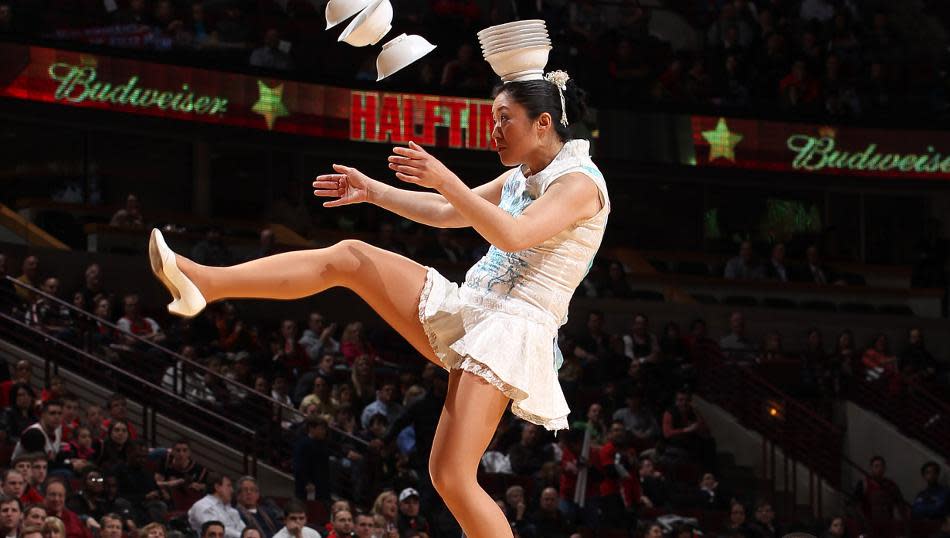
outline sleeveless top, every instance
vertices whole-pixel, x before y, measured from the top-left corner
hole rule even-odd
[[[464,285],[468,299],[503,305],[552,329],[556,340],[557,328],[566,322],[570,298],[589,270],[603,238],[610,207],[604,176],[590,158],[588,140],[573,140],[566,143],[548,166],[527,178],[520,167],[513,172],[505,183],[499,206],[513,216],[518,217],[559,178],[570,173],[581,173],[589,177],[597,186],[603,206],[594,216],[575,224],[536,246],[516,252],[505,252],[494,246],[467,272]],[[562,360],[555,344],[555,369],[559,368]]]

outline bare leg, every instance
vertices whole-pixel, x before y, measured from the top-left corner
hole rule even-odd
[[[429,469],[433,484],[462,528],[466,538],[505,538],[514,536],[504,514],[492,498],[477,484],[477,470],[482,456],[488,445],[509,402],[508,398],[496,388],[477,375],[457,369],[451,372],[446,400],[434,438],[429,463]]]
[[[441,366],[441,361],[434,355],[418,316],[419,298],[427,276],[425,267],[400,255],[354,240],[346,240],[327,248],[284,253],[228,267],[210,267],[197,264],[181,256],[176,258],[179,268],[194,282],[208,302],[232,298],[295,299],[309,296],[335,286],[343,286],[357,293],[388,323],[425,357]]]

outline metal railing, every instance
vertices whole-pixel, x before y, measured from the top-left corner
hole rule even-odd
[[[105,385],[141,404],[152,413],[158,412],[198,431],[216,432],[219,421],[231,430],[227,435],[246,451],[251,466],[244,472],[256,472],[257,459],[288,470],[297,427],[306,418],[298,410],[155,342],[123,330],[116,324],[34,287],[7,276],[6,280],[57,307],[67,309],[76,322],[72,332],[53,334],[23,320],[30,305],[20,305],[15,315],[0,314],[0,335],[52,361],[52,367],[67,366],[93,381]],[[337,459],[346,458],[345,450],[366,451],[368,442],[332,426],[329,430],[331,451]],[[124,345],[99,346],[90,336],[101,328],[127,341]],[[341,465],[336,469],[337,477],[334,481],[345,488],[352,483],[349,466]],[[226,401],[209,397],[208,387],[218,387],[216,394],[229,396]],[[18,300],[0,298],[0,302],[17,304]]]

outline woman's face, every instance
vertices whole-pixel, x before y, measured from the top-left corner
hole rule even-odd
[[[383,514],[388,518],[392,519],[396,517],[398,509],[397,499],[395,495],[388,495],[383,499],[382,510]]]
[[[113,427],[109,437],[113,440],[112,441],[120,445],[125,444],[129,437],[129,431],[127,426],[123,423],[116,423]]]
[[[341,402],[350,402],[352,399],[352,388],[348,385],[343,385],[339,390],[338,397]]]
[[[32,404],[32,398],[29,392],[24,388],[22,387],[18,389],[16,397],[16,404],[17,408],[22,409],[28,409]]]
[[[514,166],[522,164],[530,153],[535,149],[539,142],[535,121],[529,119],[526,109],[509,96],[507,92],[503,91],[494,99],[492,111],[495,124],[492,133],[492,139],[496,147],[502,164],[506,166]]]
[[[840,518],[834,518],[829,527],[829,532],[834,536],[843,536],[845,528],[844,527],[844,521]]]
[[[84,428],[79,431],[77,438],[77,442],[79,446],[83,448],[87,448],[91,447],[92,443],[92,434],[88,428]]]
[[[735,526],[741,525],[745,522],[746,518],[746,514],[745,509],[742,505],[738,504],[734,504],[731,508],[730,513],[730,522]]]

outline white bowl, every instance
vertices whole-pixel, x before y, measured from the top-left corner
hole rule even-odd
[[[523,45],[532,45],[542,43],[550,44],[551,42],[550,38],[541,36],[542,37],[535,37],[520,39],[516,39],[489,45],[484,45],[480,48],[484,51],[490,51],[512,46]]]
[[[391,23],[393,18],[393,8],[390,0],[375,0],[354,18],[339,37],[337,41],[342,41],[354,46],[359,47],[376,44],[392,29]]]
[[[487,58],[489,56],[500,52],[504,52],[521,49],[528,49],[536,47],[550,47],[552,43],[548,40],[537,40],[508,45],[488,50],[483,50],[483,56]]]
[[[543,80],[544,78],[543,69],[528,69],[530,70],[521,71],[507,74],[501,77],[503,82],[525,81],[530,80]]]
[[[530,32],[514,36],[510,36],[500,37],[496,39],[480,40],[480,44],[483,48],[525,39],[542,38],[549,38],[548,32]]]
[[[421,58],[437,47],[430,43],[424,38],[418,35],[408,35],[404,33],[384,44],[376,62],[378,81],[391,75]]]
[[[505,80],[507,76],[527,72],[543,71],[547,63],[551,45],[523,48],[519,47],[511,50],[498,52],[484,57],[495,73]]]
[[[330,0],[327,4],[325,12],[327,23],[326,29],[329,29],[354,15],[371,3],[372,0]]]
[[[480,38],[495,34],[501,32],[506,32],[515,29],[523,29],[526,27],[545,27],[545,21],[538,19],[531,20],[515,21],[492,26],[491,26],[477,32],[477,36]]]

